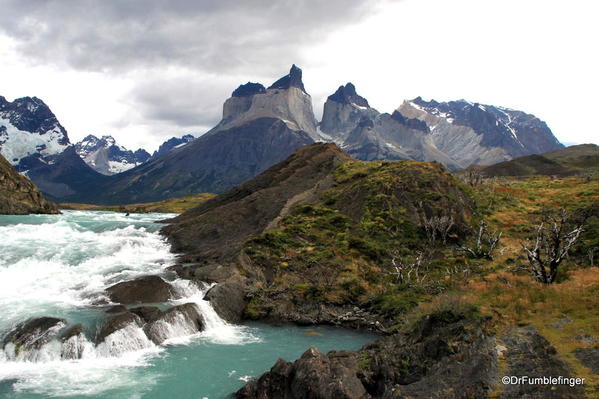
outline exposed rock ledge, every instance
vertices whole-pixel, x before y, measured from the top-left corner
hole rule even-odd
[[[60,213],[56,205],[52,202],[47,200],[33,183],[26,177],[16,172],[5,158],[0,153],[0,214],[58,214]]]
[[[562,386],[510,385],[501,385],[500,360],[505,358],[508,366],[506,374],[511,375],[544,376],[571,375],[566,365],[555,356],[555,351],[542,336],[532,327],[513,329],[506,336],[498,338],[487,332],[482,321],[461,317],[450,312],[430,316],[419,323],[412,332],[382,338],[356,352],[334,351],[324,354],[312,347],[293,363],[279,359],[271,370],[246,385],[234,395],[239,399],[278,398],[285,399],[315,398],[322,399],[344,399],[387,398],[423,399],[482,398],[492,397],[505,399],[528,398],[532,399],[551,398],[584,398],[584,392],[578,387]]]

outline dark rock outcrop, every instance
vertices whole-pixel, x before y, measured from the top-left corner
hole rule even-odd
[[[16,172],[1,154],[0,156],[0,214],[27,214],[31,213],[54,214],[60,213],[56,205],[45,198],[33,183],[26,177]]]
[[[304,92],[306,92],[303,84],[302,77],[302,70],[293,64],[288,75],[286,75],[275,82],[268,89],[283,89],[285,90],[291,87],[296,87],[300,89]]]
[[[158,276],[145,276],[132,280],[119,283],[107,288],[106,291],[110,299],[114,302],[124,304],[137,304],[144,303],[165,302],[172,298],[176,295],[175,291],[170,284]]]
[[[58,335],[59,331],[66,326],[66,320],[52,317],[42,317],[28,320],[18,325],[5,336],[3,346],[9,343],[15,344],[15,352],[26,351],[34,349],[39,349],[53,338]]]
[[[499,339],[506,347],[505,355],[508,365],[507,376],[527,376],[528,378],[556,376],[572,377],[572,373],[566,363],[557,357],[555,349],[538,332],[535,328],[529,327],[511,329],[507,335]],[[524,383],[506,385],[501,395],[501,399],[517,399],[521,398],[540,399],[558,399],[577,399],[586,397],[580,385],[572,387],[568,385],[536,384]]]
[[[194,140],[195,138],[192,134],[187,134],[180,137],[172,137],[161,144],[158,149],[152,154],[151,159],[153,159],[157,157],[165,154],[172,150],[172,149],[177,148]]]
[[[362,97],[357,94],[355,86],[349,81],[345,86],[340,86],[335,93],[329,96],[328,99],[343,104],[354,104],[358,106],[365,107],[369,107],[368,101],[363,97]]]
[[[246,399],[276,397],[292,399],[298,398],[406,398],[485,398],[498,384],[498,365],[494,339],[478,321],[451,313],[430,316],[419,323],[415,330],[407,334],[398,334],[380,339],[356,352],[331,352],[325,355],[311,348],[298,360],[291,364],[279,359],[272,369],[237,392],[235,397]]]
[[[246,288],[242,279],[236,278],[238,279],[230,279],[222,284],[218,284],[209,290],[203,299],[210,301],[214,309],[220,317],[229,322],[234,323],[238,323],[241,321],[241,317],[247,305],[246,294],[247,288]]]
[[[72,326],[71,326],[64,331],[61,335],[61,340],[65,341],[73,337],[84,333],[84,329],[82,324],[76,324]]]
[[[233,91],[232,96],[235,97],[239,97],[250,96],[261,93],[265,93],[266,91],[265,87],[259,83],[248,82],[248,83],[240,85],[238,88]]]
[[[508,365],[506,375],[535,377],[540,376],[571,376],[571,372],[563,362],[557,359],[554,348],[533,328],[528,327],[511,330],[507,335],[497,339],[487,327],[487,321],[477,316],[445,311],[430,314],[416,323],[411,331],[382,338],[356,352],[330,352],[325,355],[311,347],[301,358],[292,363],[279,359],[270,371],[245,386],[236,393],[236,397],[245,399],[278,397],[287,399],[306,398],[332,399],[336,398],[457,399],[499,397],[503,399],[530,398],[585,398],[581,386],[558,385],[502,385],[498,356],[504,357]]]
[[[326,355],[315,348],[310,348],[296,361],[292,363],[279,359],[269,372],[265,373],[256,381],[250,383],[237,392],[235,397],[241,399],[266,398],[297,399],[304,398],[341,399],[362,399],[370,397],[356,373],[358,366],[358,358],[355,353],[342,351],[338,352],[332,352]]]

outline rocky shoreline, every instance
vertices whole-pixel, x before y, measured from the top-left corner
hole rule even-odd
[[[520,327],[499,333],[493,329],[494,322],[470,310],[449,308],[425,315],[410,329],[397,329],[397,314],[390,316],[366,301],[326,300],[322,297],[330,292],[319,290],[319,286],[337,289],[328,279],[328,269],[314,259],[314,244],[296,243],[313,233],[304,226],[322,224],[322,229],[346,228],[369,212],[368,202],[382,190],[391,191],[388,201],[400,201],[399,213],[407,216],[400,224],[410,235],[398,236],[398,240],[420,237],[418,231],[435,212],[452,212],[453,241],[467,235],[468,225],[465,221],[474,217],[467,191],[441,168],[433,164],[410,163],[393,165],[363,166],[355,163],[336,147],[329,144],[316,144],[302,149],[288,159],[253,179],[169,221],[161,231],[168,239],[174,251],[180,253],[179,264],[170,268],[180,278],[217,284],[204,296],[223,319],[235,323],[248,320],[305,325],[323,324],[379,332],[383,337],[355,352],[342,351],[323,354],[313,347],[294,363],[279,359],[271,370],[249,383],[235,394],[237,398],[444,398],[584,398],[582,387],[518,386],[501,385],[501,375],[547,376],[552,375],[573,376],[567,364],[557,358],[555,349],[533,327]],[[384,180],[369,192],[366,185],[376,181],[379,169]],[[388,180],[399,176],[398,187],[389,187]],[[336,203],[333,210],[321,206],[322,201]],[[357,171],[347,177],[339,175],[352,168]],[[303,256],[302,263],[290,264],[294,257]],[[435,202],[423,203],[420,198],[435,197]],[[286,231],[301,232],[299,237],[286,235]],[[366,247],[366,256],[379,256]],[[288,230],[280,229],[282,225],[290,226]],[[341,193],[336,198],[330,193]],[[341,287],[350,290],[354,286]]]

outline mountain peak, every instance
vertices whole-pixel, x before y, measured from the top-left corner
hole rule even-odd
[[[362,97],[357,94],[355,86],[349,81],[345,86],[340,86],[335,93],[328,97],[328,99],[339,103],[346,104],[353,104],[362,107],[369,107],[368,101]]]
[[[240,85],[237,89],[233,91],[232,96],[234,97],[238,97],[251,96],[257,94],[266,92],[265,87],[259,83],[250,82]]]
[[[268,89],[288,89],[291,87],[296,87],[300,89],[307,94],[302,81],[302,70],[294,64],[293,64],[288,75],[286,75],[275,82]]]

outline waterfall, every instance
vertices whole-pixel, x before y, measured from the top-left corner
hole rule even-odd
[[[95,346],[86,337],[84,333],[80,332],[61,341],[58,336],[60,331],[65,328],[66,324],[60,323],[44,331],[32,338],[32,342],[47,340],[47,342],[34,347],[19,348],[12,342],[6,343],[0,353],[0,362],[47,362],[52,361],[119,357],[126,353],[155,348],[157,344],[185,344],[196,338],[223,345],[236,345],[260,341],[245,327],[227,323],[215,311],[210,302],[203,299],[207,291],[215,285],[204,284],[200,287],[191,281],[179,279],[172,282],[173,287],[183,298],[172,301],[175,306],[165,313],[158,319],[141,327],[134,323],[130,323],[106,336],[102,342]],[[198,331],[197,320],[201,320],[204,327],[203,331]]]
[[[180,303],[194,302],[197,305],[204,319],[205,329],[199,334],[201,338],[211,343],[225,345],[238,345],[259,342],[260,339],[251,333],[250,329],[244,326],[230,324],[223,320],[216,312],[209,301],[203,299],[208,290],[217,284],[212,284],[202,283],[200,287],[193,282],[188,280],[178,279],[172,283],[179,294],[185,298],[173,302]]]
[[[98,344],[96,348],[96,355],[102,357],[116,357],[121,355],[124,353],[153,347],[154,345],[148,338],[142,328],[139,327],[132,323],[130,323],[125,327],[118,330],[107,336],[102,343]]]

